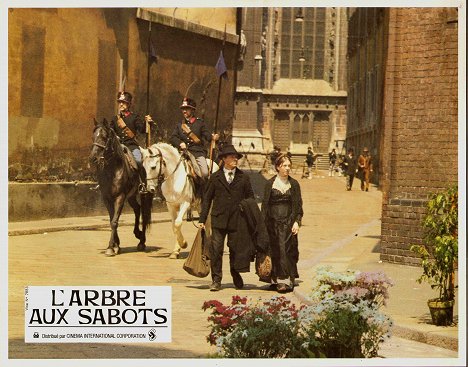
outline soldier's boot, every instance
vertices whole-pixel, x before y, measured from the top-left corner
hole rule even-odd
[[[146,185],[146,172],[143,166],[142,165],[138,165],[138,170],[140,183],[138,189],[140,194],[146,194],[148,193]]]
[[[186,221],[189,222],[193,221],[193,217],[192,212],[190,207],[189,207],[186,212]]]

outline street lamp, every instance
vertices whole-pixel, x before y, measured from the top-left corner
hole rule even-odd
[[[306,60],[304,52],[304,47],[301,47],[301,53],[299,58],[298,61],[302,63],[306,61]]]
[[[303,12],[302,8],[298,8],[298,10],[295,17],[295,21],[298,22],[303,22],[304,20]]]

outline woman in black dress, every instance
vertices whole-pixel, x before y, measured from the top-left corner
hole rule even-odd
[[[281,293],[292,291],[295,283],[295,279],[299,277],[297,269],[297,264],[299,255],[297,235],[300,227],[303,214],[301,191],[298,181],[289,176],[291,169],[291,159],[285,154],[281,154],[277,159],[275,163],[275,168],[278,173],[267,182],[265,189],[262,205],[262,211],[270,238],[270,249],[272,261],[272,287],[276,287],[277,291]],[[287,283],[278,282],[278,280],[286,280]]]

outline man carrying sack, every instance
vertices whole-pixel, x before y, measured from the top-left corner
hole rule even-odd
[[[238,160],[242,157],[242,154],[238,153],[232,144],[224,145],[218,156],[222,161],[224,167],[211,175],[208,181],[202,204],[202,209],[199,220],[199,228],[205,228],[209,213],[211,207],[211,223],[212,231],[210,256],[211,264],[212,283],[210,287],[210,291],[219,291],[221,288],[222,272],[222,264],[224,248],[224,242],[227,236],[227,243],[230,250],[230,269],[234,284],[237,289],[241,289],[244,284],[241,276],[234,266],[235,254],[233,251],[236,235],[239,212],[239,204],[243,199],[254,198],[254,194],[249,177],[237,167]]]

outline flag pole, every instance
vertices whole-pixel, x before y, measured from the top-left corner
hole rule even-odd
[[[150,77],[151,55],[151,21],[149,21],[148,47],[147,62],[147,80],[146,101],[146,112],[145,116],[149,114],[149,104],[150,82]],[[151,143],[151,126],[149,122],[145,119],[146,123],[146,148],[150,148],[149,147]]]
[[[221,89],[223,74],[225,73],[223,73],[219,75],[218,80],[218,91],[217,98],[216,111],[214,125],[214,133],[216,134],[218,127],[218,123],[219,109],[220,101]],[[211,163],[209,172],[209,176],[211,175],[213,168],[214,164],[213,163],[213,153],[215,146],[216,142],[213,138],[210,145],[210,159]],[[222,46],[220,56],[224,60],[223,52],[224,50],[226,39],[226,23],[225,26]]]

